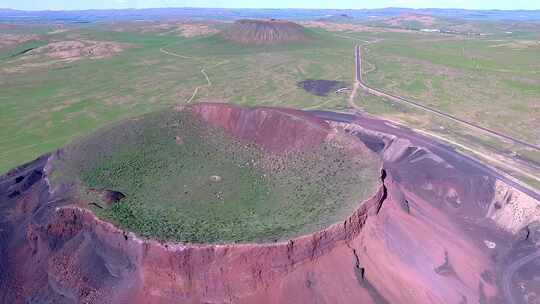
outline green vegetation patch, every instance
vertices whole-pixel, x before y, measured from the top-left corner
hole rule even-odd
[[[92,207],[98,216],[145,237],[193,243],[264,242],[285,239],[318,230],[342,220],[351,214],[362,200],[372,194],[375,188],[379,163],[374,155],[355,152],[343,144],[327,143],[317,147],[309,147],[300,152],[270,153],[255,144],[236,139],[221,130],[208,126],[187,112],[160,112],[129,120],[69,146],[55,165],[56,170],[52,178],[53,183],[65,183],[76,180],[86,201],[106,205],[90,188],[121,191],[127,197],[109,207],[101,208]]]
[[[308,42],[273,45],[242,45],[225,40],[219,35],[190,38],[132,31],[116,31],[116,27],[109,24],[70,25],[67,32],[51,34],[43,33],[41,43],[78,40],[103,41],[130,45],[121,52],[109,58],[59,61],[43,54],[10,56],[33,46],[23,44],[15,51],[3,50],[0,55],[0,80],[0,146],[0,173],[4,173],[16,166],[31,160],[46,152],[62,147],[74,139],[89,135],[96,130],[111,123],[188,102],[211,101],[231,102],[244,105],[280,106],[315,109],[346,105],[346,98],[342,95],[315,96],[298,87],[296,82],[308,79],[324,79],[349,82],[352,76],[351,61],[351,52],[354,42],[320,30],[307,30],[310,38]],[[40,33],[44,30],[40,27],[27,31]],[[209,86],[202,68],[210,80]],[[126,27],[125,23],[116,26]]]

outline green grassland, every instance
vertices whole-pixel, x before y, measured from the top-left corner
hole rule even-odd
[[[317,147],[308,147],[300,152],[270,153],[255,144],[235,139],[223,131],[204,124],[189,113],[167,111],[149,114],[102,130],[96,134],[69,145],[54,166],[53,184],[80,182],[82,195],[94,202],[100,198],[84,188],[110,189],[122,192],[127,197],[107,209],[93,208],[97,215],[146,237],[186,242],[203,243],[270,241],[286,239],[321,229],[344,219],[356,209],[360,201],[373,194],[377,183],[378,162],[373,154],[360,155],[339,145],[327,143]]]
[[[367,46],[366,60],[377,68],[373,71],[367,74],[367,81],[374,86],[396,94],[414,99],[421,103],[452,114],[467,120],[478,122],[487,127],[536,144],[540,143],[540,98],[540,65],[540,44],[530,45],[520,40],[488,39],[476,39],[453,37],[444,39],[427,35],[409,35],[409,37],[396,37],[392,39],[385,39],[380,42]]]
[[[195,88],[199,88],[191,102],[219,101],[250,105],[288,106],[306,109],[328,109],[347,110],[347,96],[331,94],[327,97],[314,96],[300,89],[296,83],[307,78],[336,80],[351,83],[354,74],[352,51],[353,44],[362,43],[365,49],[366,80],[372,85],[513,136],[540,144],[540,90],[540,53],[538,25],[530,24],[517,28],[513,25],[489,23],[445,23],[434,26],[451,26],[464,31],[487,32],[487,36],[446,35],[415,32],[391,32],[383,31],[334,33],[318,29],[308,29],[314,38],[308,43],[273,46],[249,46],[230,43],[215,35],[189,38],[160,33],[144,33],[135,27],[133,31],[117,31],[114,25],[107,24],[72,27],[67,32],[57,33],[47,26],[4,31],[40,34],[40,40],[30,44],[43,44],[51,40],[81,39],[122,42],[130,45],[124,51],[110,58],[72,61],[54,61],[45,57],[11,56],[32,45],[23,45],[8,49],[0,49],[0,147],[0,173],[63,145],[78,137],[86,135],[109,123],[185,102],[192,98]],[[401,107],[376,98],[367,96],[357,102],[368,112],[386,117],[407,117],[423,125],[420,120],[431,120],[423,113],[408,113]],[[531,159],[539,159],[536,152],[522,149],[519,153]],[[211,86],[207,81],[201,69],[209,76]]]
[[[312,31],[311,35],[318,38],[309,43],[283,46],[253,47],[228,43],[218,36],[184,38],[179,36],[132,32],[117,32],[105,25],[75,28],[68,32],[41,36],[41,40],[60,40],[81,39],[127,43],[129,47],[115,56],[102,59],[83,59],[76,61],[55,61],[45,57],[8,57],[17,50],[0,50],[0,95],[0,120],[2,124],[0,131],[0,173],[63,145],[78,137],[85,135],[108,123],[185,102],[190,99],[196,87],[201,87],[192,102],[205,100],[231,102],[247,105],[267,105],[315,108],[331,104],[342,104],[343,97],[335,95],[326,98],[311,95],[298,88],[296,82],[308,78],[320,78],[351,82],[350,53],[353,42],[337,38],[323,31]],[[201,71],[203,67],[211,81],[210,87]],[[167,51],[187,58],[165,54],[161,50]]]
[[[379,42],[365,46],[364,60],[369,72],[364,77],[370,85],[407,98],[523,140],[536,145],[540,144],[540,85],[540,44],[537,36],[535,40],[524,39],[524,32],[516,35],[493,35],[482,38],[425,34],[390,34],[378,35]],[[530,177],[538,176],[540,153],[539,151],[483,134],[429,114],[366,95],[356,103],[364,106],[366,110],[401,122],[411,127],[418,128],[462,144],[488,155],[507,158],[512,167],[516,165],[529,172],[529,178],[522,172],[492,163],[492,165],[536,188],[540,187],[540,182]]]

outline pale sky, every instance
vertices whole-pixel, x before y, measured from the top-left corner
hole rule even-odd
[[[397,7],[418,8],[454,8],[477,9],[500,9],[509,10],[524,9],[529,10],[540,9],[540,0],[415,0],[302,0],[183,0],[0,0],[0,8],[8,8],[26,10],[69,10],[92,9],[150,8],[167,7],[201,7],[224,8],[310,8],[333,9],[351,9]]]

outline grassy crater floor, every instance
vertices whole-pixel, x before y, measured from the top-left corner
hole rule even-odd
[[[299,152],[269,153],[256,144],[236,139],[224,131],[214,128],[185,112],[159,112],[121,123],[65,148],[62,156],[54,165],[53,182],[62,183],[77,181],[79,191],[83,198],[99,217],[146,237],[174,241],[197,243],[268,242],[292,237],[318,230],[344,219],[354,211],[360,201],[373,193],[377,183],[379,161],[371,154],[355,154],[345,146],[331,142]],[[110,207],[101,209],[90,203],[99,202],[100,198],[91,188],[121,191],[126,197]]]

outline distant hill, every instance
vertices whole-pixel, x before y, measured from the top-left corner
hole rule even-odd
[[[385,23],[391,26],[409,26],[413,25],[413,27],[431,27],[436,23],[436,19],[434,17],[427,15],[408,13],[402,14],[396,17],[393,17],[385,21]]]
[[[517,10],[513,11],[495,10],[434,9],[385,8],[377,9],[342,10],[332,9],[328,10],[314,9],[228,9],[196,8],[154,8],[151,9],[90,10],[70,11],[25,11],[9,9],[0,9],[0,22],[65,22],[69,23],[119,21],[152,21],[166,18],[170,19],[225,20],[229,21],[248,18],[265,19],[282,19],[299,21],[304,20],[313,20],[338,16],[346,16],[358,20],[367,20],[373,18],[388,18],[395,17],[405,14],[416,14],[427,15],[435,17],[452,18],[468,20],[491,20],[540,21],[540,10]]]
[[[302,26],[296,23],[288,21],[271,19],[271,20],[242,19],[235,22],[228,31],[225,31],[223,35],[226,39],[237,43],[262,45],[263,44],[277,44],[293,42],[301,42],[309,40],[305,30]]]

